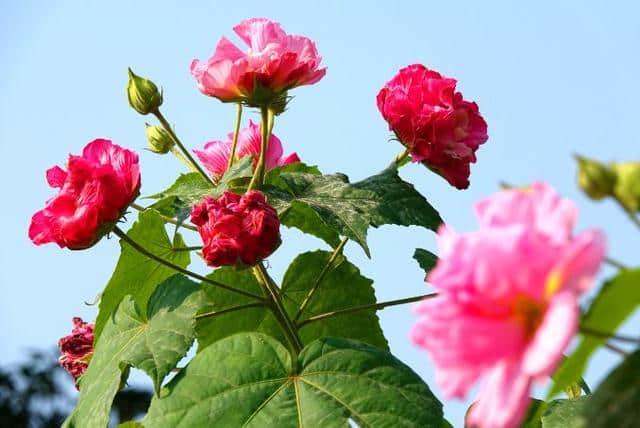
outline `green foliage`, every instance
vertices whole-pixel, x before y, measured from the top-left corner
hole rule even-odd
[[[372,304],[376,302],[371,280],[362,276],[357,268],[340,255],[332,265],[309,304],[298,321],[302,322],[312,316],[354,306]],[[285,338],[270,309],[263,306],[238,310],[198,320],[197,325],[199,352],[218,340],[236,333],[257,331],[272,336],[286,344]],[[355,339],[375,345],[383,349],[389,349],[374,309],[360,311],[307,324],[301,327],[299,332],[302,342],[306,344],[321,337],[332,336]],[[285,308],[291,319],[295,317],[302,302],[332,254],[324,251],[315,251],[299,255],[290,265],[284,277],[281,293]],[[214,311],[221,311],[247,304],[255,303],[254,299],[238,295],[217,287],[204,287],[205,305],[199,312],[201,314]],[[237,271],[231,268],[223,267],[213,272],[209,278],[261,295],[262,293],[260,285],[250,270]]]
[[[622,428],[632,428],[637,427],[640,420],[640,349],[626,358],[623,363],[614,369],[601,384],[593,395],[589,396],[588,405],[583,408],[584,418],[589,421],[589,428],[607,428],[611,427]]]
[[[343,174],[323,175],[304,173],[285,173],[264,190],[270,202],[280,213],[282,223],[319,237],[335,247],[339,234],[358,243],[369,257],[370,253],[366,240],[367,231],[370,225],[377,227],[385,224],[416,225],[435,230],[442,221],[439,215],[421,194],[417,192],[412,185],[401,180],[395,169],[391,168],[357,183],[350,184],[347,177]]]
[[[190,212],[191,207],[195,204],[199,202],[207,195],[214,197],[220,196],[224,191],[229,190],[233,181],[245,177],[250,177],[252,173],[252,157],[247,156],[235,163],[219,180],[214,189],[199,173],[195,172],[180,175],[178,179],[166,190],[153,195],[148,196],[147,198],[159,200],[151,206],[166,215],[173,216],[186,212]]]
[[[585,329],[590,329],[604,333],[613,333],[622,322],[640,305],[640,269],[624,270],[612,279],[606,282],[601,290],[582,319],[581,326]],[[591,335],[585,335],[578,346],[568,358],[564,360],[554,375],[554,384],[548,396],[552,397],[572,383],[579,381],[593,352],[606,341],[606,337],[598,337]]]
[[[347,427],[349,417],[362,427],[400,426],[409,427],[442,427],[443,421],[441,405],[423,381],[408,367],[386,352],[366,344],[345,339],[325,338],[309,344],[293,362],[290,352],[278,342],[267,336],[252,333],[232,336],[217,342],[200,352],[181,373],[167,385],[166,392],[160,397],[155,397],[143,422],[146,427],[204,426],[247,427]]]
[[[586,420],[580,415],[588,400],[588,396],[583,396],[579,398],[570,400],[564,399],[554,400],[546,404],[546,409],[541,419],[542,428],[587,428]]]
[[[105,325],[101,339],[97,344],[87,371],[79,380],[80,394],[76,408],[66,421],[64,426],[82,428],[105,427],[109,420],[109,414],[114,396],[126,378],[130,366],[136,367],[146,372],[151,377],[157,392],[164,379],[191,347],[195,336],[195,328],[194,316],[199,306],[200,286],[181,275],[175,275],[163,282],[151,297],[147,309],[143,312],[129,295],[124,298]]]
[[[424,270],[426,275],[428,275],[432,269],[436,266],[438,259],[436,255],[425,249],[417,248],[414,253],[413,257],[418,263],[420,267]]]
[[[121,240],[121,254],[112,277],[106,286],[101,296],[98,315],[95,324],[95,342],[99,338],[105,325],[124,296],[130,295],[144,314],[149,298],[160,283],[175,273],[175,271],[141,254]],[[180,234],[175,235],[173,244],[168,238],[165,228],[165,224],[156,211],[152,210],[147,210],[140,213],[138,219],[127,234],[132,239],[140,243],[150,252],[174,264],[184,268],[190,263],[189,253],[185,251],[175,251],[172,249],[186,246]]]

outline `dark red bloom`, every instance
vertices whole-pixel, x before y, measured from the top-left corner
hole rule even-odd
[[[74,317],[72,321],[74,326],[71,334],[64,337],[59,340],[58,345],[62,353],[59,359],[59,363],[72,375],[75,381],[86,371],[91,357],[93,353],[94,327],[93,323],[87,323],[78,317]]]
[[[465,101],[461,93],[455,91],[457,81],[446,77],[420,64],[414,64],[401,69],[382,89],[377,96],[377,104],[381,113],[403,145],[407,147],[414,162],[420,162],[442,176],[451,184],[460,189],[469,187],[470,164],[476,161],[475,151],[488,139],[486,123],[480,114],[476,103]]]
[[[272,254],[280,244],[279,221],[276,210],[266,202],[263,194],[257,191],[251,191],[241,196],[227,191],[220,198],[205,197],[201,203],[192,207],[191,220],[198,228],[204,244],[203,255],[208,265],[215,267],[227,265],[237,266],[252,265]]]

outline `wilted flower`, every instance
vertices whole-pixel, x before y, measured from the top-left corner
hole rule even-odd
[[[76,382],[81,375],[85,373],[93,353],[94,327],[93,323],[87,323],[77,316],[72,319],[73,325],[73,329],[71,334],[64,337],[59,340],[58,345],[62,353],[59,359],[60,365],[69,372]]]

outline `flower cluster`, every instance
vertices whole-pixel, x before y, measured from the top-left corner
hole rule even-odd
[[[228,133],[228,141],[212,141],[205,144],[202,150],[194,150],[194,152],[209,172],[214,178],[218,178],[224,174],[227,168],[233,139],[233,133]],[[254,156],[254,167],[257,162],[261,147],[261,126],[250,120],[249,125],[238,133],[235,157],[239,159],[249,156]],[[283,157],[283,147],[279,138],[271,133],[266,154],[266,166],[267,170],[271,169],[277,166],[286,165],[301,161],[295,152]]]
[[[87,145],[80,156],[70,155],[66,171],[57,166],[50,168],[45,175],[51,187],[60,189],[57,195],[47,201],[45,208],[33,214],[28,236],[37,245],[53,242],[64,248],[77,249],[88,248],[97,242],[104,234],[108,233],[127,207],[137,197],[140,186],[140,175],[137,154],[103,139],[96,139]]]
[[[77,316],[72,319],[73,329],[70,335],[65,336],[59,340],[58,345],[62,353],[58,360],[61,366],[67,370],[76,382],[79,377],[85,373],[93,353],[94,327],[93,323],[87,323]]]
[[[192,208],[191,220],[198,228],[204,244],[202,253],[208,265],[215,267],[226,265],[234,265],[239,267],[253,265],[271,254],[280,245],[279,221],[276,210],[267,203],[262,193],[255,191],[250,191],[241,196],[227,191],[219,198],[205,197],[203,201]]]
[[[217,98],[224,102],[243,102],[253,106],[262,106],[283,103],[282,96],[286,97],[286,91],[295,87],[316,83],[326,74],[326,68],[319,68],[321,60],[314,43],[310,39],[301,36],[287,35],[282,29],[279,23],[263,18],[254,18],[243,21],[232,29],[250,47],[246,53],[242,51],[223,36],[219,42],[212,57],[206,63],[195,59],[191,65],[191,72],[197,81],[199,90],[204,94]]]
[[[475,151],[487,140],[487,125],[482,117],[476,104],[465,100],[460,92],[456,92],[456,80],[444,77],[438,72],[431,70],[420,64],[414,64],[401,69],[383,88],[377,96],[377,104],[382,115],[403,145],[407,147],[414,162],[421,162],[442,176],[453,186],[462,189],[469,187],[470,164],[476,161]]]
[[[438,382],[447,397],[464,397],[471,386],[480,378],[484,379],[477,402],[471,410],[468,419],[471,424],[483,427],[516,427],[523,416],[529,401],[529,390],[532,382],[545,379],[553,372],[577,327],[579,318],[578,296],[589,288],[605,254],[605,240],[600,231],[590,230],[574,236],[572,232],[576,216],[576,207],[569,201],[561,198],[547,184],[535,183],[528,188],[506,190],[480,201],[475,207],[480,229],[462,235],[445,226],[438,232],[439,262],[427,279],[439,292],[438,297],[420,302],[415,308],[419,318],[411,333],[412,341],[429,352],[436,366]]]

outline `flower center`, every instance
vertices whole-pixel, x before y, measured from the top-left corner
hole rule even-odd
[[[529,296],[525,295],[521,295],[515,298],[512,308],[513,317],[518,325],[523,329],[525,339],[527,340],[531,339],[542,321],[545,310],[545,303],[533,299]]]

